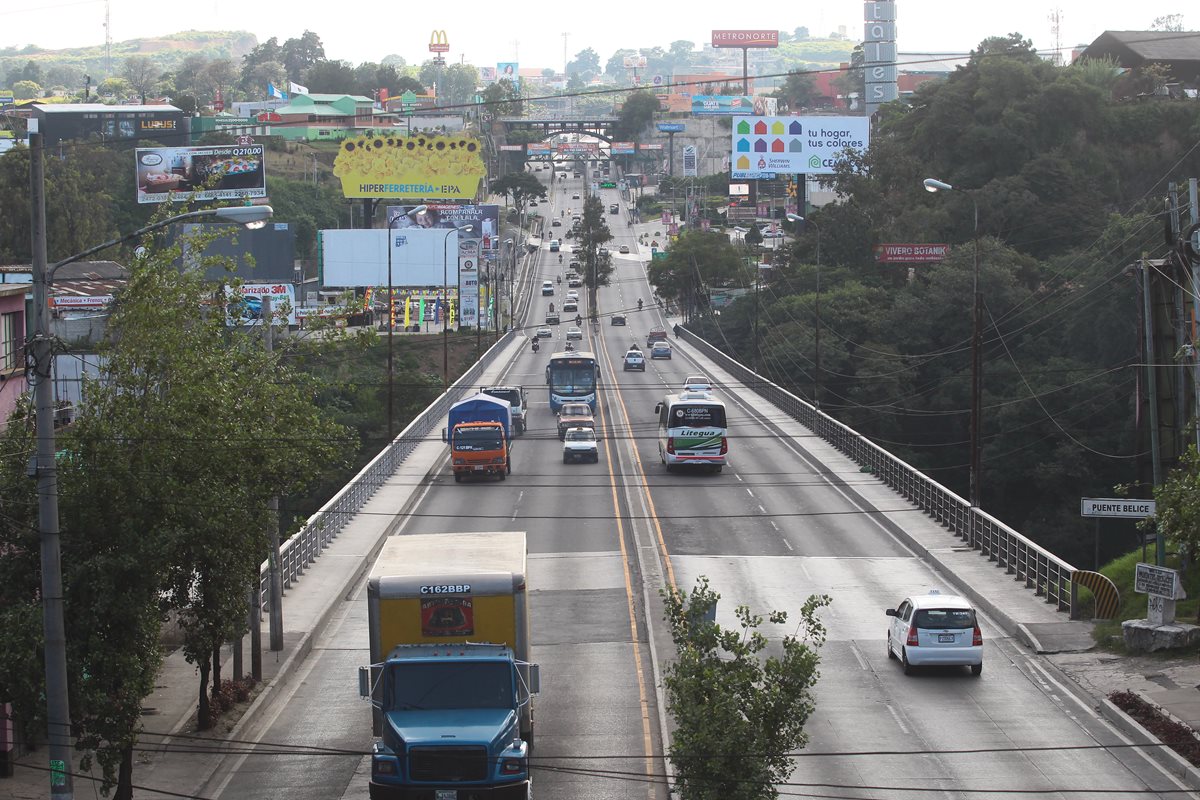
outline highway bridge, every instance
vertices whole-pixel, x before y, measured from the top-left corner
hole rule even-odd
[[[300,745],[330,749],[322,758],[288,755],[228,756],[198,793],[203,797],[293,800],[367,797],[371,710],[358,696],[354,669],[368,658],[362,570],[384,536],[453,531],[526,530],[529,540],[533,658],[543,666],[532,774],[538,797],[667,800],[671,777],[665,754],[671,725],[662,698],[662,668],[673,652],[663,621],[659,590],[672,584],[687,590],[703,575],[721,595],[717,621],[733,627],[735,606],[796,612],[811,593],[828,593],[834,600],[823,616],[828,629],[808,746],[782,796],[902,800],[990,798],[1179,797],[1182,786],[1139,749],[1132,748],[1029,647],[1072,626],[1071,567],[803,402],[687,334],[677,341],[673,359],[653,361],[645,373],[621,371],[621,356],[653,326],[671,324],[648,300],[651,294],[632,228],[614,226],[614,278],[598,295],[599,314],[627,313],[628,327],[602,325],[586,331],[584,345],[601,359],[602,390],[597,416],[602,453],[598,465],[564,465],[544,386],[547,351],[531,353],[525,331],[508,334],[286,546],[283,562],[290,582],[284,608],[320,605],[319,619],[289,676],[273,689],[237,737],[283,749]],[[986,655],[980,678],[960,669],[935,669],[909,677],[885,653],[886,607],[931,588],[971,595],[979,603]],[[527,430],[514,447],[513,473],[506,482],[455,484],[438,437],[448,404],[484,382],[525,384],[533,402]],[[719,474],[667,473],[659,461],[655,434],[657,401],[697,371],[710,376],[729,408],[730,464]],[[523,266],[518,320],[540,325],[546,302],[534,288],[562,273],[556,257],[544,249],[529,254]],[[580,206],[581,183],[567,179],[551,189],[552,213]],[[348,578],[332,583],[318,576],[340,568]],[[604,204],[621,203],[616,190],[602,190]],[[777,639],[794,628],[777,626],[769,634]]]

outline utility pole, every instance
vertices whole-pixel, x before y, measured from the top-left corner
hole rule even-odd
[[[69,800],[73,799],[71,731],[67,671],[55,444],[52,348],[49,324],[49,279],[47,253],[43,140],[40,131],[29,133],[30,146],[32,269],[34,304],[34,335],[31,343],[36,414],[37,449],[32,475],[37,482],[46,687],[49,769],[52,800]]]
[[[283,649],[282,593],[279,556],[280,544],[278,519],[279,499],[277,495],[271,497],[268,508],[270,520],[270,550],[268,555],[269,623],[270,650],[278,652]],[[273,351],[273,321],[271,295],[264,295],[262,309],[265,351],[269,356]]]
[[[1149,404],[1149,418],[1153,489],[1161,484],[1161,462],[1159,417],[1156,366],[1155,361],[1154,328],[1152,312],[1150,266],[1144,253],[1140,262],[1140,275],[1142,283],[1142,300],[1143,334],[1145,342],[1144,356]],[[1156,526],[1156,565],[1165,566],[1164,538],[1160,527]]]

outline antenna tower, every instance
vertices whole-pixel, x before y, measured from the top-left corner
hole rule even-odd
[[[1052,62],[1057,66],[1062,66],[1065,61],[1062,48],[1061,27],[1062,11],[1058,7],[1051,10],[1048,18],[1051,23],[1051,34],[1053,42],[1053,51]]]
[[[110,20],[110,5],[109,0],[105,0],[105,19],[104,23],[105,33],[105,78],[111,77],[111,46],[112,42]]]

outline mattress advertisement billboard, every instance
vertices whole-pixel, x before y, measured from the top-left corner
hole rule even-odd
[[[161,203],[169,200],[173,201],[266,198],[264,145],[213,146],[139,148],[135,150],[137,199],[139,203]]]

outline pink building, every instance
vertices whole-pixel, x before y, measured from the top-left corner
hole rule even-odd
[[[26,333],[26,308],[25,297],[30,288],[30,284],[0,284],[0,424],[7,420],[16,406],[18,401],[28,390],[25,374],[24,348]]]

